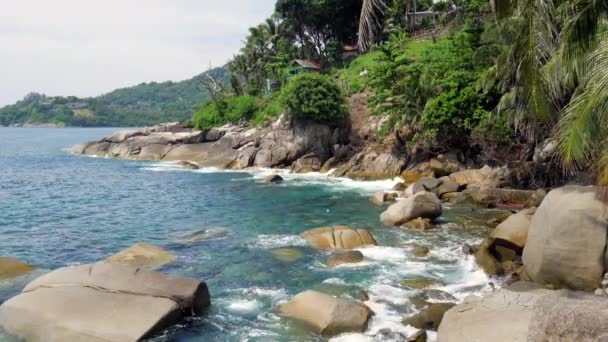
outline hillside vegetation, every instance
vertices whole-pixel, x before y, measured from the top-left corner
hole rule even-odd
[[[34,93],[29,94],[22,100],[13,105],[6,106],[0,109],[0,125],[8,125],[34,123],[50,123],[68,126],[143,126],[172,121],[184,121],[192,116],[194,109],[209,100],[210,95],[202,85],[205,73],[190,79],[178,82],[146,83],[131,87],[115,90],[107,94],[92,98],[62,97],[52,97]],[[226,80],[227,76],[226,69],[218,68],[209,71],[215,78]]]

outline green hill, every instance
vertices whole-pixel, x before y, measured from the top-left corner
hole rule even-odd
[[[80,98],[72,96],[64,97],[51,97],[41,94],[33,93],[29,94],[22,100],[13,105],[6,106],[0,109],[0,125],[5,125],[36,123],[49,123],[70,126],[141,126],[173,121],[184,121],[192,117],[193,109],[208,101],[210,96],[202,86],[204,73],[190,79],[178,82],[146,83],[131,87],[119,89],[97,97],[87,98]],[[223,68],[217,68],[209,71],[214,77],[226,80],[227,76],[227,69]]]

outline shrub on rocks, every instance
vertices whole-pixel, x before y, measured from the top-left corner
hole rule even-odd
[[[330,77],[319,74],[304,74],[295,77],[290,81],[284,89],[282,94],[281,101],[284,106],[294,117],[299,118],[307,119],[322,123],[335,124],[340,123],[346,119],[346,102],[340,88]]]

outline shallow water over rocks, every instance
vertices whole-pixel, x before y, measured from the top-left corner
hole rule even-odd
[[[278,317],[276,307],[301,291],[315,289],[333,294],[367,299],[366,303],[376,312],[365,335],[341,336],[338,340],[392,340],[411,333],[412,329],[401,324],[403,317],[415,310],[410,299],[421,295],[430,301],[439,301],[448,294],[460,299],[485,287],[488,278],[460,253],[463,243],[478,243],[496,224],[495,215],[463,208],[446,208],[439,222],[440,228],[422,232],[383,227],[378,218],[385,207],[372,205],[368,199],[374,192],[392,188],[393,181],[363,182],[333,178],[317,173],[293,175],[282,173],[285,180],[282,184],[264,184],[264,177],[276,171],[228,172],[210,169],[185,170],[176,164],[72,156],[64,150],[75,144],[110,135],[115,129],[86,129],[0,128],[0,254],[17,258],[36,266],[36,272],[8,282],[0,282],[0,302],[16,294],[30,278],[49,269],[101,260],[139,241],[157,244],[177,256],[177,261],[163,268],[162,272],[206,280],[212,295],[212,306],[207,315],[189,320],[157,337],[156,341],[316,341],[322,338]],[[311,249],[298,234],[309,229],[333,224],[369,229],[378,241],[379,246],[359,249],[365,257],[362,263],[344,265],[331,269],[324,265],[329,253]],[[402,287],[402,280],[421,277],[441,280],[435,292]],[[282,260],[272,253],[280,248],[297,248],[299,257]],[[414,249],[419,245],[430,246],[430,252],[424,257],[415,256]]]

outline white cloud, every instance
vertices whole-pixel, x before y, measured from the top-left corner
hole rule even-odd
[[[182,80],[193,76],[207,69],[210,63],[215,66],[223,65],[240,47],[249,27],[259,23],[273,12],[274,0],[20,0],[0,0],[0,106],[15,102],[31,90],[52,95],[94,96],[118,88],[151,81]]]

